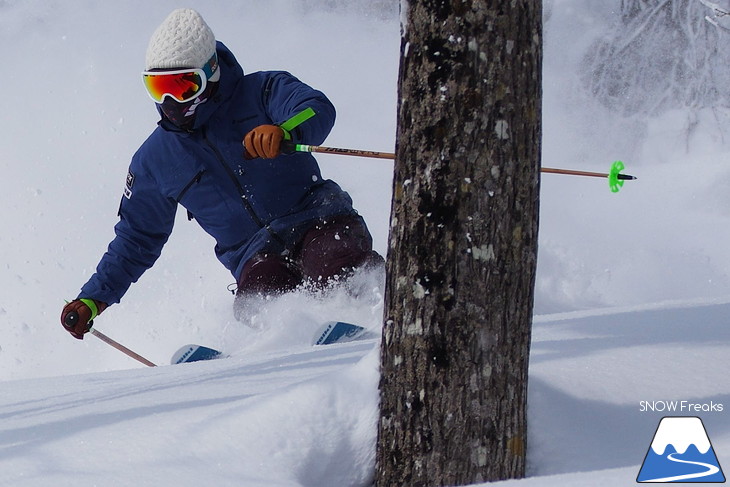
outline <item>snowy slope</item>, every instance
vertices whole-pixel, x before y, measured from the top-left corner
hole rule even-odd
[[[367,485],[372,474],[377,408],[378,356],[376,340],[316,348],[304,342],[250,352],[236,352],[228,359],[204,363],[5,382],[0,383],[0,471],[8,485],[223,485],[352,486]],[[726,325],[730,302],[710,303],[665,303],[660,305],[537,316],[535,325],[529,397],[529,479],[503,483],[533,486],[630,485],[636,477],[660,418],[668,413],[642,411],[641,401],[684,401],[688,404],[722,404],[724,412],[679,411],[673,414],[702,416],[721,465],[730,465],[730,425],[727,420],[730,395],[728,379],[730,330]],[[311,304],[301,297],[288,297],[301,305]]]
[[[365,485],[373,465],[377,375],[377,351],[373,341],[319,349],[301,347],[287,350],[285,354],[270,353],[195,364],[0,383],[2,431],[0,442],[0,469],[4,485],[70,486],[111,485]]]
[[[375,276],[365,276],[372,299],[356,303],[342,292],[324,299],[294,294],[274,303],[254,320],[258,328],[242,327],[231,315],[230,276],[213,257],[212,240],[182,214],[158,264],[97,321],[99,329],[153,361],[163,365],[178,347],[192,341],[224,349],[232,358],[209,363],[147,369],[92,337],[80,342],[69,338],[57,322],[61,307],[88,278],[110,239],[129,158],[155,125],[156,114],[138,79],[148,36],[177,2],[9,0],[0,3],[0,58],[5,68],[0,167],[3,171],[0,290],[0,485],[217,485],[366,486],[372,474],[377,409],[378,355],[375,340],[317,350],[308,344],[318,323],[333,318],[357,322],[377,331],[382,315],[382,285]],[[688,404],[723,404],[724,411],[691,412],[702,417],[722,466],[730,465],[730,382],[725,375],[730,365],[730,257],[725,243],[730,240],[730,166],[723,131],[702,113],[694,137],[683,137],[686,116],[673,112],[651,121],[618,119],[593,103],[578,88],[576,65],[592,40],[610,26],[619,0],[552,0],[546,6],[544,166],[604,171],[619,157],[638,178],[614,196],[600,180],[546,174],[542,181],[536,317],[530,369],[528,479],[503,484],[551,486],[632,485],[660,418],[669,413],[642,411],[642,401],[684,401]],[[248,71],[285,68],[328,94],[338,109],[338,123],[327,141],[328,145],[390,151],[394,146],[399,33],[397,10],[369,0],[277,0],[237,2],[192,1]],[[386,251],[392,163],[320,156],[323,172],[347,189],[372,228],[377,250]]]

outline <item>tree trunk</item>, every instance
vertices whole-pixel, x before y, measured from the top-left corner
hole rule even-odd
[[[541,1],[537,0],[410,0],[401,4],[403,23],[399,85],[399,116],[381,359],[381,416],[379,426],[376,481],[381,486],[457,485],[524,476],[525,460],[527,375],[537,250],[541,115]]]

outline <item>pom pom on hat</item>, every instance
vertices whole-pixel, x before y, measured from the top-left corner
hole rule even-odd
[[[199,13],[191,9],[178,9],[171,12],[168,16],[152,35],[146,53],[146,70],[159,68],[163,69],[180,68],[202,68],[215,53],[216,44],[215,35]]]

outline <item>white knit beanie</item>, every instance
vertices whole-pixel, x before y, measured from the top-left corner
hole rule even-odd
[[[201,68],[208,62],[215,52],[216,44],[215,35],[199,13],[191,9],[178,9],[171,12],[168,16],[152,35],[146,53],[146,70],[158,68],[166,69],[171,68]]]

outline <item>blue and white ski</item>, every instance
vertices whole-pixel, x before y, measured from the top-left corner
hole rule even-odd
[[[337,321],[332,321],[324,324],[318,329],[314,336],[313,345],[325,345],[337,343],[343,343],[372,337],[375,335],[370,333],[364,328],[360,326],[348,323]]]
[[[360,326],[348,323],[337,321],[331,321],[320,326],[314,335],[312,342],[313,345],[328,345],[338,343],[342,343],[378,337],[375,333],[371,332]],[[172,357],[171,364],[177,364],[216,359],[226,357],[226,355],[219,351],[211,348],[199,345],[189,344],[179,349]]]
[[[194,362],[198,361],[211,360],[224,357],[223,353],[217,350],[203,346],[191,344],[182,347],[171,357],[171,364],[175,365],[176,364]]]

